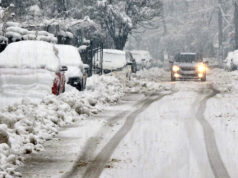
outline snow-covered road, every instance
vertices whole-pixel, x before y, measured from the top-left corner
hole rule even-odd
[[[162,78],[158,78],[156,74],[148,72],[144,77],[150,78],[148,80],[159,82],[163,85],[166,90],[154,93],[150,92],[143,94],[129,94],[121,99],[121,100],[116,106],[112,106],[93,118],[82,121],[79,125],[72,127],[65,128],[60,132],[56,138],[46,143],[45,147],[45,151],[30,156],[25,163],[25,166],[19,169],[24,177],[74,177],[95,178],[99,177],[104,178],[176,178],[236,178],[238,174],[238,98],[238,72],[228,73],[219,69],[213,69],[208,77],[208,81],[204,83],[192,81],[168,82],[169,73],[163,73]]]

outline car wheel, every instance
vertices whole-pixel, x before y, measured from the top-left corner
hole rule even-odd
[[[171,81],[175,81],[176,80],[172,73],[171,74]]]
[[[77,90],[82,91],[82,85],[79,83],[76,87]]]
[[[201,79],[202,82],[206,81],[206,75],[202,78]]]

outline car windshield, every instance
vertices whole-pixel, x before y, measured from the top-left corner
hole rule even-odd
[[[201,60],[197,57],[197,55],[196,54],[180,54],[176,56],[175,59],[176,62],[183,62],[188,63],[197,62]]]

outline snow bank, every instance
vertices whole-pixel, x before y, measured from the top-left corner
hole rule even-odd
[[[9,45],[7,47],[1,54],[0,52],[0,68],[22,68],[47,69],[51,71],[57,71],[59,68],[59,60],[55,54],[55,51],[53,50],[53,46],[49,43],[41,41],[19,41],[21,42],[12,43]]]
[[[144,70],[144,75],[140,72],[134,75],[131,81],[128,80],[123,72],[116,72],[101,76],[95,75],[89,78],[88,77],[87,90],[80,92],[74,88],[68,85],[66,87],[66,92],[58,96],[51,95],[44,98],[39,104],[35,104],[26,99],[22,100],[20,104],[16,104],[0,108],[0,177],[8,176],[17,177],[21,175],[14,170],[21,164],[24,159],[24,155],[43,150],[43,143],[47,140],[51,139],[57,132],[58,128],[65,125],[74,123],[86,118],[89,115],[93,115],[99,113],[107,106],[118,101],[126,92],[137,92],[146,93],[159,91],[164,89],[159,83],[146,78],[146,76],[152,74],[158,77],[164,73],[159,69],[153,69],[151,70]],[[136,91],[132,89],[136,87]]]
[[[89,115],[96,114],[106,107],[106,105],[117,102],[123,94],[123,87],[118,79],[111,75],[109,76],[96,76],[96,75],[88,79],[88,86],[87,91],[80,92],[67,84],[66,92],[57,97],[52,95],[45,98],[38,104],[35,104],[26,99],[19,104],[11,105],[4,108],[0,108],[0,177],[8,176],[17,177],[21,175],[15,171],[15,168],[22,164],[22,160],[24,159],[24,155],[43,150],[43,146],[42,145],[45,141],[50,139],[56,134],[59,127],[79,121],[81,119],[85,119]]]
[[[106,70],[115,70],[120,69],[126,66],[126,53],[123,51],[111,49],[104,49],[103,52],[103,69]],[[98,61],[97,61],[98,63],[100,62]]]
[[[47,70],[41,69],[25,69],[5,68],[1,68],[0,71],[0,107],[2,107],[10,104],[19,103],[25,98],[29,98],[30,100],[34,102],[38,102],[43,98],[51,94],[51,87],[53,86],[53,82],[55,78],[55,72],[51,72]]]

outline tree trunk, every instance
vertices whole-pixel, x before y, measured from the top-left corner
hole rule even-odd
[[[235,12],[234,17],[235,31],[235,49],[238,49],[238,5],[236,1],[235,3]]]
[[[222,4],[221,0],[219,0],[218,3],[219,7],[218,12],[218,26],[219,30],[218,28],[219,32],[218,38],[219,42],[219,63],[222,64],[223,56],[223,20],[222,13],[220,7],[221,9],[221,2]]]
[[[122,37],[118,36],[120,37],[115,37],[113,38],[114,44],[116,49],[120,50],[124,50],[122,49],[124,48],[127,41],[128,35]]]

